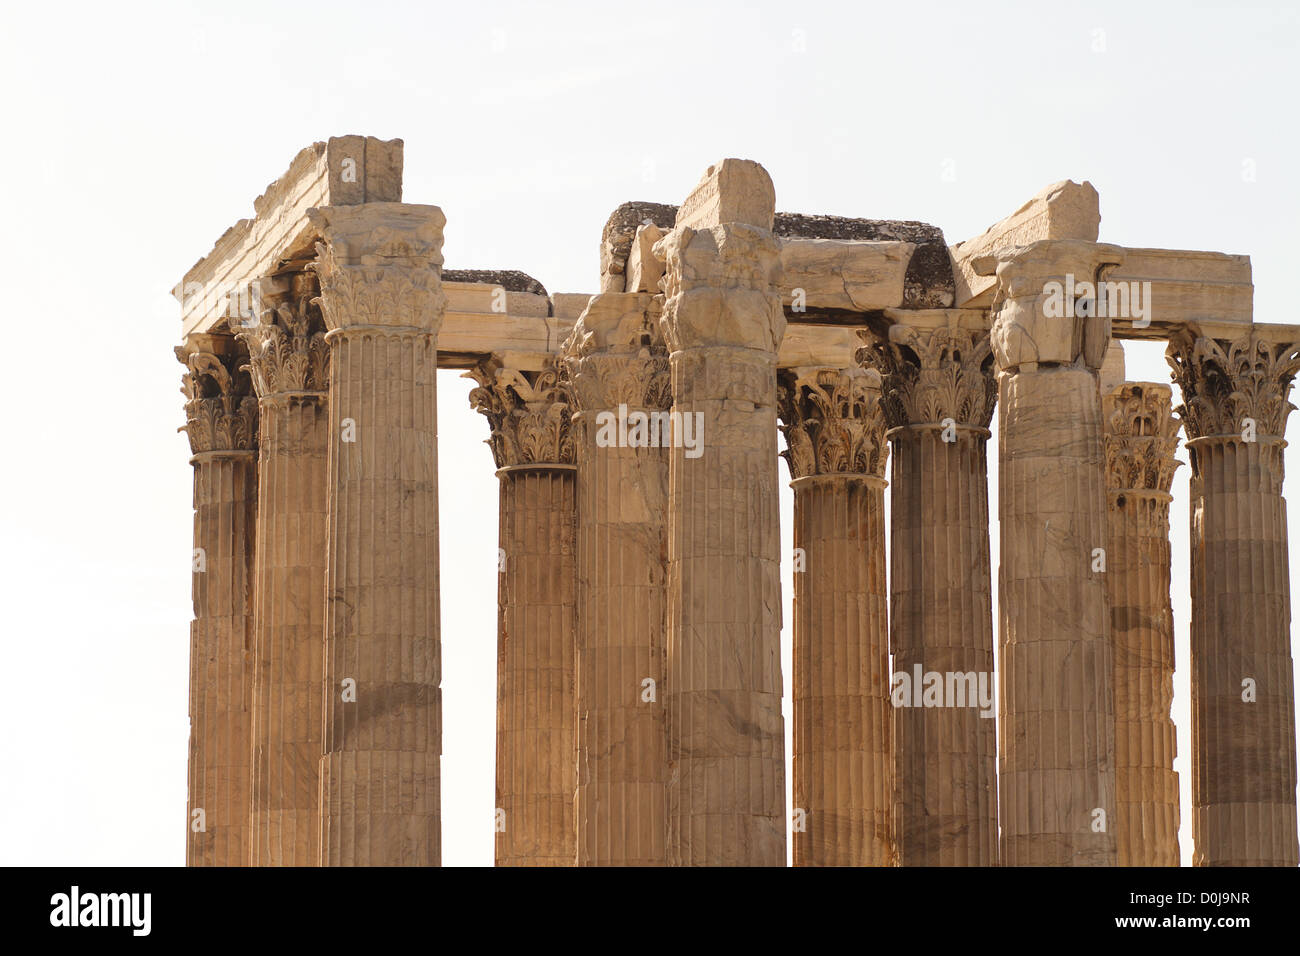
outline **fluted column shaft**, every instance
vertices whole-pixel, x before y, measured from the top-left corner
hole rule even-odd
[[[194,575],[194,619],[191,625],[189,801],[191,821],[187,843],[187,866],[241,866],[249,863],[249,744],[251,733],[252,552],[256,519],[256,466],[254,452],[238,454],[209,453],[194,458],[194,542],[206,554],[207,570]],[[206,832],[194,832],[193,812],[202,808]]]
[[[894,769],[889,667],[883,473],[887,452],[878,373],[854,367],[798,369],[781,374],[781,413],[794,494],[793,697],[793,853],[795,866],[886,866],[896,857],[892,819]]]
[[[1000,653],[1000,855],[1003,866],[1106,866],[1115,864],[1112,670],[1104,563],[1107,535],[1104,454],[1098,374],[1109,340],[1109,320],[1091,315],[1096,309],[1070,302],[1064,315],[1059,312],[1060,297],[1046,292],[1066,275],[1095,276],[1102,266],[1122,261],[1122,249],[1079,241],[1042,241],[996,253],[998,282],[992,336],[999,374]]]
[[[986,443],[996,394],[991,347],[982,316],[954,311],[921,311],[907,317],[912,324],[891,326],[888,338],[858,352],[860,359],[884,372],[883,398],[892,450],[890,634],[893,657],[895,788],[895,821],[899,866],[992,866],[998,862],[997,764]]]
[[[313,219],[324,237],[316,264],[330,348],[327,561],[325,626],[323,755],[320,768],[321,822],[320,850],[322,865],[438,865],[440,861],[440,783],[441,717],[438,558],[436,398],[436,336],[446,304],[439,285],[443,215],[434,207],[373,203],[313,210]]]
[[[1296,866],[1300,859],[1297,841],[1294,682],[1290,643],[1290,610],[1286,504],[1282,497],[1284,432],[1292,379],[1300,365],[1300,345],[1272,342],[1252,333],[1233,341],[1188,336],[1171,341],[1169,354],[1185,404],[1178,410],[1186,423],[1192,472],[1190,480],[1192,619],[1191,628],[1194,866]]]
[[[1117,863],[1121,866],[1179,866],[1179,779],[1173,768],[1176,752],[1176,729],[1171,717],[1174,665],[1173,621],[1170,594],[1169,488],[1178,462],[1173,458],[1178,422],[1172,418],[1168,386],[1149,383],[1126,383],[1104,398],[1108,497],[1108,532],[1106,581],[1110,605],[1115,729]]]
[[[894,714],[897,762],[897,823],[900,866],[989,866],[998,863],[996,728],[992,710],[983,711],[976,695],[993,692],[992,616],[985,429],[961,428],[949,442],[938,425],[934,427],[908,427],[892,431],[892,543],[891,630],[895,672],[913,681],[915,673],[944,675],[945,689],[961,680],[965,701],[946,700],[939,707],[917,706],[918,688],[912,686],[912,706],[898,708]]]
[[[497,866],[574,866],[575,860],[576,713],[574,696],[576,569],[576,472],[568,382],[551,358],[535,369],[515,368],[492,358],[468,373],[480,383],[469,395],[473,407],[487,417],[492,431],[489,439],[500,478],[500,515],[495,860]]]
[[[686,458],[683,449],[670,449],[668,563],[669,574],[668,643],[669,760],[670,860],[676,865],[785,865],[783,718],[781,714],[779,541],[774,357],[750,350],[716,348],[671,354],[675,415],[705,422],[707,446],[699,458]]]
[[[499,586],[497,769],[497,807],[504,811],[504,827],[496,834],[496,866],[573,866],[575,851],[574,804],[575,775],[574,645],[575,579],[575,474],[573,466],[521,466],[500,471],[500,546],[506,558]]]
[[[873,476],[819,475],[794,480],[794,547],[807,567],[794,575],[793,717],[794,721],[794,806],[807,814],[793,834],[795,866],[883,866],[893,863],[892,800],[892,734],[889,695],[888,631],[884,525],[884,480]]]
[[[1191,506],[1193,809],[1196,866],[1297,866],[1294,670],[1290,649],[1289,582],[1286,509],[1281,494],[1281,441],[1270,435],[1251,445],[1234,438],[1203,437],[1188,442],[1195,466],[1190,484]],[[1254,681],[1255,700],[1243,700],[1246,680]]]
[[[711,166],[678,211],[673,230],[656,242],[652,251],[666,265],[661,283],[665,297],[660,324],[670,357],[674,446],[669,451],[667,700],[669,755],[669,865],[784,865],[786,861],[782,689],[779,634],[781,623],[776,443],[776,356],[785,332],[779,245],[773,233],[775,190],[765,169],[750,161],[727,159]]]
[[[1006,865],[1114,865],[1115,842],[1111,824],[1114,791],[1111,665],[1104,575],[1094,570],[1093,549],[1107,546],[1102,434],[1096,374],[1089,370],[1068,368],[1004,376],[1000,389],[1001,651],[1001,789],[1002,862]],[[1107,829],[1093,832],[1094,820]]]
[[[435,342],[430,334],[347,329],[331,338],[329,567],[327,572],[324,755],[321,765],[321,850],[323,865],[436,865],[440,858],[439,808],[441,729],[437,567]],[[346,419],[356,431],[346,436]]]
[[[327,517],[326,504],[328,413],[324,396],[262,399],[262,426],[259,468],[259,519],[254,697],[253,865],[313,866],[319,864],[319,771],[324,684],[323,669]]]
[[[578,866],[663,866],[666,861],[667,803],[667,742],[664,703],[665,682],[666,520],[669,463],[661,429],[633,441],[618,441],[618,419],[638,425],[662,422],[671,401],[669,364],[651,315],[652,296],[611,293],[594,298],[565,347],[575,395],[574,431],[578,458],[578,619],[576,683],[578,763],[576,812]],[[633,337],[619,334],[628,315],[642,318]]]
[[[249,863],[249,842],[253,602],[253,562],[257,515],[256,402],[232,340],[226,336],[191,336],[197,343],[176,351],[189,368],[185,378],[187,430],[193,454],[194,492],[193,619],[190,630],[188,797],[186,860],[188,866],[243,866]]]
[[[319,765],[322,754],[323,674],[326,560],[327,550],[328,349],[319,312],[310,300],[319,292],[310,274],[263,282],[263,294],[269,306],[256,326],[240,335],[249,346],[251,375],[259,397],[260,420],[256,612],[253,654],[252,865],[314,866],[319,863]]]

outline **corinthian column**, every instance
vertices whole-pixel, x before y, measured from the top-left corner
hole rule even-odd
[[[879,404],[880,375],[851,365],[846,368],[807,368],[782,373],[780,410],[794,495],[794,805],[793,837],[795,866],[885,866],[895,862],[892,816],[893,748],[889,694],[889,658],[884,523],[885,427]]]
[[[319,309],[312,299],[319,293],[314,276],[307,272],[262,281],[263,299],[268,305],[257,325],[239,335],[249,348],[252,377],[259,399],[260,418],[256,609],[253,654],[252,865],[314,866],[319,863],[319,767],[321,748],[327,516],[328,348]]]
[[[858,353],[884,373],[882,401],[893,447],[891,519],[891,640],[895,678],[894,751],[897,777],[895,821],[900,866],[992,866],[998,862],[997,781],[986,443],[997,392],[990,340],[982,313],[943,311],[908,313],[904,323],[890,326],[888,339]]]
[[[193,455],[194,504],[193,603],[195,617],[191,624],[189,712],[190,721],[186,861],[189,866],[241,866],[249,863],[251,654],[254,597],[252,575],[256,517],[256,454],[257,402],[242,366],[244,359],[231,336],[194,334],[176,353],[187,368],[183,381],[187,433]]]
[[[755,162],[727,159],[712,167],[678,211],[675,228],[654,247],[667,265],[663,286],[667,297],[661,322],[670,354],[675,424],[679,426],[670,455],[668,558],[669,862],[675,865],[785,865],[784,734],[781,710],[779,540],[776,431],[776,353],[786,329],[779,292],[779,246],[773,234],[774,190],[768,173]]]
[[[574,396],[573,429],[578,455],[578,591],[576,688],[578,763],[577,767],[577,865],[663,865],[666,861],[667,800],[667,742],[663,701],[665,654],[665,517],[667,504],[669,415],[671,388],[669,362],[658,330],[656,298],[647,294],[607,293],[593,298],[564,348]]]
[[[490,420],[490,443],[500,478],[500,553],[498,655],[496,865],[501,866],[574,866],[576,849],[574,802],[576,769],[574,683],[575,533],[575,460],[568,386],[550,357],[527,363],[509,354],[469,373],[481,384],[470,393],[470,403]]]
[[[1103,397],[1108,505],[1107,583],[1110,607],[1115,729],[1117,863],[1121,866],[1179,866],[1179,787],[1174,765],[1176,737],[1172,715],[1174,646],[1170,592],[1169,491],[1178,462],[1174,457],[1179,423],[1172,415],[1168,385],[1128,382]]]
[[[443,214],[436,207],[389,203],[312,209],[311,220],[322,236],[315,268],[321,284],[320,302],[330,347],[327,553],[320,853],[322,865],[438,865],[440,861],[440,788],[441,716],[438,557],[436,405],[436,339],[446,304],[441,285]]]
[[[1000,735],[1001,862],[1005,865],[1112,865],[1116,862],[1114,752],[1109,625],[1105,578],[1107,536],[1104,455],[1098,375],[1109,340],[1109,319],[1095,316],[1097,300],[1088,294],[1077,300],[1064,290],[1082,290],[1108,265],[1121,262],[1122,249],[1083,241],[1047,240],[1001,251],[975,264],[982,275],[996,268],[992,342],[999,371],[1001,569],[999,607],[1001,628]]]
[[[1194,864],[1198,866],[1296,866],[1300,859],[1297,843],[1296,762],[1293,667],[1290,651],[1290,610],[1286,504],[1282,497],[1284,432],[1293,378],[1300,366],[1300,329],[1256,326],[1235,338],[1209,338],[1189,331],[1171,340],[1168,356],[1184,401],[1178,412],[1189,434],[1192,613],[1191,628]]]

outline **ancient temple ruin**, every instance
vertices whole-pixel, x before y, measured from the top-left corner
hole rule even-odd
[[[604,225],[598,294],[551,294],[525,274],[443,270],[443,212],[401,200],[402,143],[350,135],[310,146],[177,286],[195,507],[187,859],[189,865],[439,865],[441,732],[436,369],[461,369],[474,378],[500,483],[497,865],[785,865],[788,833],[796,865],[1177,865],[1180,810],[1175,755],[1169,494],[1181,439],[1190,465],[1192,812],[1196,865],[1297,865],[1296,754],[1282,448],[1292,378],[1300,367],[1300,326],[1254,323],[1248,257],[1098,243],[1098,196],[1089,184],[1055,183],[975,239],[952,244],[930,224],[776,213],[774,183],[758,163],[728,158],[710,167],[681,206],[627,202]],[[793,674],[780,672],[779,456],[794,486]],[[1169,382],[1125,382],[1121,339],[1163,339],[1183,404],[1173,409]],[[988,458],[999,475],[999,620],[992,619]],[[793,806],[786,806],[782,680],[793,681]],[[986,448],[996,411],[1000,445]]]

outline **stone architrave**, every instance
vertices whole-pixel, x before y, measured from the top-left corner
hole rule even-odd
[[[853,366],[845,368],[808,368],[780,373],[780,414],[794,493],[793,762],[793,849],[795,866],[888,866],[896,857],[892,819],[893,743],[889,693],[889,653],[884,520],[884,466],[888,455],[878,373]]]
[[[245,359],[231,335],[195,334],[175,354],[188,368],[183,377],[186,423],[194,473],[193,620],[191,624],[190,660],[188,788],[186,863],[190,866],[241,866],[249,864],[250,783],[254,541],[256,536],[258,407],[247,374],[240,369]]]
[[[783,300],[789,308],[795,305],[795,289],[799,294],[798,306],[863,311],[877,310],[899,306],[905,298],[907,271],[917,244],[898,241],[851,241],[800,238],[780,240],[780,252],[783,277]]]
[[[661,866],[666,862],[667,806],[667,743],[664,703],[665,678],[666,516],[668,489],[668,449],[671,439],[671,381],[669,363],[657,322],[662,299],[649,294],[607,293],[592,298],[565,347],[564,356],[573,386],[573,426],[578,462],[576,701],[578,758],[576,812],[578,865]]]
[[[441,723],[436,406],[437,335],[446,305],[440,282],[444,217],[438,207],[373,202],[362,206],[313,208],[310,217],[322,237],[314,267],[321,285],[320,303],[330,346],[327,558],[325,628],[323,754],[320,773],[322,865],[439,865]]]
[[[887,341],[876,341],[858,353],[861,361],[883,372],[882,404],[892,446],[891,551],[891,619],[896,785],[895,823],[899,866],[992,866],[998,862],[997,760],[986,444],[997,393],[991,344],[982,314],[943,310],[916,312],[890,327]]]
[[[1290,649],[1290,607],[1286,503],[1282,497],[1284,433],[1293,379],[1300,366],[1300,331],[1293,326],[1270,333],[1267,326],[1255,326],[1229,338],[1209,337],[1192,328],[1172,339],[1167,354],[1184,401],[1177,410],[1187,431],[1190,465],[1192,770],[1194,866],[1298,866],[1296,780],[1297,776],[1293,664]]]
[[[1072,280],[1079,291],[1122,259],[1122,248],[1088,242],[1061,240],[1003,249],[976,265],[985,274],[996,269],[997,289],[992,311],[992,344],[999,371],[1000,657],[1000,860],[1007,866],[1108,866],[1116,862],[1113,703],[1105,561],[1107,542],[1105,462],[1098,376],[1109,342],[1109,319],[1099,316],[1095,298],[1063,295]]]
[[[784,721],[781,712],[779,536],[776,431],[776,354],[786,327],[780,300],[780,251],[772,231],[774,191],[770,177],[756,162],[728,159],[712,166],[679,211],[675,227],[655,247],[666,264],[662,325],[672,368],[673,414],[680,427],[669,454],[668,599],[669,861],[671,865],[785,865]]]
[[[265,307],[259,322],[239,333],[250,354],[249,368],[259,400],[260,417],[256,611],[253,653],[252,866],[313,866],[319,863],[319,765],[322,754],[323,674],[327,519],[328,387],[329,348],[316,297],[319,291],[314,274],[303,272],[263,280],[261,301]]]
[[[1109,597],[1114,699],[1117,864],[1121,866],[1179,866],[1179,778],[1173,767],[1176,750],[1176,730],[1171,718],[1174,666],[1174,642],[1170,584],[1169,491],[1178,462],[1174,457],[1180,423],[1172,414],[1168,385],[1126,382],[1103,395],[1108,506],[1107,585]]]
[[[526,370],[505,357],[470,371],[479,386],[470,392],[470,404],[487,418],[500,487],[495,863],[499,866],[574,866],[576,857],[574,810],[576,771],[574,680],[576,470],[569,387],[561,367],[548,357],[539,369]]]

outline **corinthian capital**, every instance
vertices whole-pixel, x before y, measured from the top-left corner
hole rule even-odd
[[[882,377],[882,407],[889,427],[943,424],[947,419],[958,425],[983,429],[989,426],[996,401],[997,391],[990,333],[953,324],[928,327],[900,323],[890,326],[887,342],[865,332],[859,335],[869,344],[858,350],[855,357],[862,366],[877,369]]]
[[[185,409],[186,423],[180,430],[187,433],[193,453],[251,451],[256,447],[258,404],[253,394],[250,379],[244,368],[246,358],[231,336],[194,334],[186,346],[177,347],[175,353],[186,369],[182,379],[182,392],[186,397]]]
[[[1177,447],[1180,422],[1172,413],[1170,387],[1161,384],[1125,382],[1103,397],[1108,489],[1114,492],[1151,491],[1168,494],[1174,474],[1180,463],[1174,456]]]
[[[675,228],[653,245],[653,255],[666,264],[662,285],[667,298],[661,319],[665,341],[672,352],[698,348],[729,347],[776,352],[785,333],[785,319],[779,292],[781,273],[779,244],[772,232],[775,199],[771,179],[762,166],[751,161],[726,159],[711,166],[678,211]]]
[[[1191,438],[1241,435],[1250,420],[1257,435],[1282,437],[1289,412],[1295,407],[1288,400],[1296,372],[1300,369],[1300,341],[1275,340],[1255,328],[1234,339],[1210,338],[1189,330],[1172,337],[1165,355],[1184,399],[1178,410]]]
[[[881,380],[878,372],[857,367],[843,368],[807,368],[780,372],[778,384],[778,405],[782,430],[786,438],[787,450],[782,452],[795,479],[816,475],[856,474],[883,477],[887,455],[884,414],[879,403]]]
[[[666,267],[664,286],[667,297],[662,319],[663,335],[671,351],[722,346],[776,352],[784,333],[786,322],[779,292],[781,271],[778,243],[771,232],[745,224],[725,224],[701,231],[679,226],[658,242],[655,249],[665,257]]]
[[[446,305],[441,279],[444,214],[435,206],[394,203],[369,203],[355,206],[322,207],[309,210],[309,218],[324,239],[317,244],[318,258],[312,265],[319,278],[321,292],[319,302],[329,331],[374,328],[438,333]]]
[[[1110,318],[1105,298],[1098,295],[1098,285],[1110,269],[1123,263],[1124,251],[1121,247],[1080,240],[1040,240],[1024,246],[1005,248],[974,260],[973,267],[978,275],[996,275],[997,284],[992,307],[992,345],[1000,370],[1010,372],[1031,370],[1040,364],[1080,365],[1099,370],[1110,339]]]
[[[549,358],[540,370],[522,370],[495,358],[464,373],[479,384],[469,395],[471,406],[487,417],[491,431],[488,441],[498,468],[520,465],[543,464],[573,465],[576,461],[575,447],[571,431],[571,388],[563,368]]]
[[[299,273],[295,275],[262,279],[260,286],[263,307],[258,324],[240,331],[237,337],[249,351],[249,370],[258,396],[264,399],[283,394],[325,392],[328,386],[329,349],[325,339],[324,325],[317,299],[319,287],[312,273]]]
[[[629,408],[666,409],[671,405],[671,371],[666,349],[661,339],[658,320],[663,298],[646,293],[605,293],[593,297],[562,348],[562,358],[571,382],[575,410],[607,410],[626,404]]]

